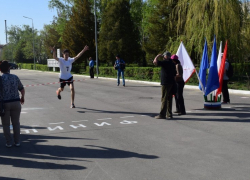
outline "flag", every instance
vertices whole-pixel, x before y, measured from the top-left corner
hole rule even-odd
[[[217,67],[218,73],[221,66],[222,49],[222,42],[221,40],[220,45],[217,61]],[[214,94],[214,96],[217,94],[217,90],[219,89],[216,89],[213,94]],[[217,102],[217,97],[216,100]]]
[[[222,42],[221,40],[220,45],[217,61],[217,65],[218,73],[221,65],[222,49]]]
[[[212,52],[210,64],[209,73],[206,87],[205,92],[205,96],[206,96],[211,92],[217,89],[218,87],[219,89],[219,79],[217,65],[217,59],[216,55],[217,57],[216,43],[216,39],[214,36],[214,40]]]
[[[195,71],[195,68],[190,57],[189,56],[185,47],[183,43],[181,41],[181,43],[176,54],[178,57],[181,64],[183,68],[183,76],[184,82],[187,82],[188,80]]]
[[[207,70],[209,66],[208,59],[207,45],[207,41],[205,39],[205,42],[203,52],[202,60],[200,65],[199,76],[200,81],[199,82],[199,89],[203,91],[205,94],[206,80],[206,76]]]
[[[227,40],[226,43],[224,50],[223,57],[221,63],[220,69],[219,70],[219,74],[218,72],[219,76],[219,83],[220,85],[217,91],[216,96],[216,100],[219,94],[221,94],[222,90],[223,80],[225,67],[225,63],[227,54]]]

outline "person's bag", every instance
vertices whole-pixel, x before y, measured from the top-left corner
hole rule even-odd
[[[4,116],[5,115],[5,111],[3,99],[3,90],[2,77],[0,77],[0,93],[1,97],[0,102],[0,116]]]
[[[120,64],[121,71],[122,70],[126,69],[125,68],[125,64]]]
[[[226,75],[229,77],[227,78],[231,78],[233,75],[233,67],[231,63],[229,62],[228,61],[229,65],[228,70],[226,70]]]

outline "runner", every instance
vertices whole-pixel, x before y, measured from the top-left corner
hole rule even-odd
[[[67,50],[67,49],[63,51],[63,59],[62,57],[58,58],[56,56],[55,48],[54,46],[51,50],[53,51],[53,58],[59,62],[60,72],[59,79],[60,83],[61,81],[60,86],[56,92],[59,100],[61,99],[61,95],[60,94],[64,89],[64,88],[67,83],[69,87],[70,85],[71,95],[71,108],[75,108],[74,101],[75,93],[73,81],[73,77],[71,73],[72,65],[72,63],[76,61],[77,59],[81,57],[81,56],[85,51],[89,50],[89,47],[86,45],[82,51],[75,57],[71,58],[69,56],[69,50]],[[68,82],[63,82],[66,81]]]

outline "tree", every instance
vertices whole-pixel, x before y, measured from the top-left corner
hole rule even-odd
[[[95,51],[94,45],[95,41],[95,33],[94,16],[92,12],[91,14],[91,6],[88,0],[79,0],[72,8],[72,16],[71,14],[70,19],[66,24],[64,33],[62,36],[62,47],[70,50],[71,56],[74,56],[82,50],[86,44],[90,47],[90,51],[84,53],[82,57],[76,63],[80,63],[84,60],[86,64],[86,60],[89,55],[94,55]]]
[[[216,35],[217,41],[224,41],[229,40],[229,54],[232,58],[236,58],[235,55],[239,53],[239,48],[241,45],[241,40],[240,34],[241,34],[243,14],[242,11],[242,5],[241,1],[237,0],[212,0],[214,1],[206,0],[201,1],[199,0],[179,0],[177,5],[175,9],[175,14],[178,18],[177,32],[184,28],[183,32],[181,34],[188,50],[196,54],[193,58],[200,59],[202,52],[204,41],[205,36],[209,46],[212,47],[213,39],[214,35]]]
[[[140,61],[141,53],[139,42],[139,30],[134,27],[134,23],[132,20],[130,13],[130,5],[128,0],[117,0],[109,2],[103,13],[101,26],[100,30],[99,41],[99,47],[100,59],[105,62],[109,62],[115,59],[115,54],[121,54],[122,58],[128,63],[136,62]]]
[[[168,0],[148,0],[144,7],[144,15],[143,22],[144,38],[143,47],[147,54],[146,53],[147,62],[151,64],[151,61],[157,54],[162,53],[167,49],[168,51],[170,50],[166,48],[167,43],[172,39],[170,38],[176,37],[176,33],[173,31],[173,27],[172,24],[174,24],[174,19],[171,19],[172,12],[177,2],[176,1]]]

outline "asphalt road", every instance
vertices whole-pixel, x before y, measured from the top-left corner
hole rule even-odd
[[[142,83],[127,82],[125,87],[116,85],[116,80],[98,79],[80,76],[74,76],[76,90],[75,109],[70,109],[70,89],[66,87],[61,100],[58,100],[55,92],[59,84],[51,84],[26,87],[26,96],[25,103],[22,107],[21,122],[22,143],[20,147],[6,148],[1,125],[0,129],[0,179],[13,180],[67,180],[71,179],[76,180],[250,180],[250,95],[231,95],[231,104],[223,105],[221,110],[212,111],[203,109],[203,97],[201,91],[185,89],[184,95],[187,115],[183,116],[174,115],[174,120],[153,119],[159,113],[161,90],[160,86]],[[54,73],[20,70],[14,70],[10,73],[18,75],[24,85],[31,85],[58,82],[58,74]],[[175,106],[173,102],[173,111]]]

